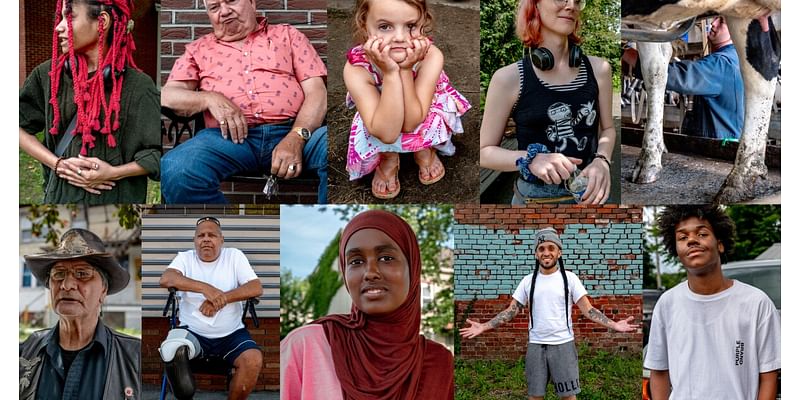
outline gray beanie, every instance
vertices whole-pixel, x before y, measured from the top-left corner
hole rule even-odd
[[[558,234],[555,229],[551,227],[547,227],[540,230],[536,233],[535,237],[537,246],[543,242],[552,242],[556,244],[559,249],[563,250],[561,241]]]

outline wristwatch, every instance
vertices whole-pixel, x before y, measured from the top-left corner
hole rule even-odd
[[[296,132],[304,141],[308,141],[309,140],[311,136],[311,132],[306,128],[302,127],[295,127],[292,132]]]

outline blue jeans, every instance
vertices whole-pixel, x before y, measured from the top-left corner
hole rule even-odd
[[[263,125],[250,128],[244,143],[236,144],[229,139],[223,138],[219,128],[202,129],[195,137],[176,147],[163,156],[161,162],[161,171],[162,193],[166,203],[189,204],[213,204],[228,203],[220,190],[220,182],[236,174],[259,171],[269,171],[271,168],[273,148],[284,138],[291,128],[290,124],[281,125]],[[303,170],[315,170],[320,180],[318,195],[319,204],[327,204],[327,127],[323,126],[315,130],[303,149]]]
[[[553,199],[565,197],[562,201],[553,201],[558,204],[576,204],[573,195],[566,188],[563,183],[559,184],[538,184],[530,183],[519,178],[514,182],[515,188],[511,204],[523,205],[526,204],[526,198]]]

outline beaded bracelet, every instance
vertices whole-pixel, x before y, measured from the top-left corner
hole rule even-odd
[[[59,157],[56,162],[53,168],[53,171],[57,173],[58,172],[57,170],[60,163],[61,162],[66,158],[63,157]]]
[[[521,157],[516,160],[516,165],[520,173],[523,180],[530,183],[535,183],[537,178],[530,172],[529,167],[530,164],[534,158],[538,153],[549,153],[549,151],[545,145],[537,143],[528,144],[526,157]]]

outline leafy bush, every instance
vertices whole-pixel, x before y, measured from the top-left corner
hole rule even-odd
[[[515,34],[515,18],[518,0],[482,0],[480,28],[481,105],[483,105],[485,94],[492,76],[497,69],[517,61],[522,57],[522,44]],[[620,0],[584,0],[588,3],[582,14],[582,22],[580,34],[584,40],[581,47],[585,54],[605,58],[612,65],[614,87],[619,90],[620,59],[621,55],[619,34],[620,18]]]

